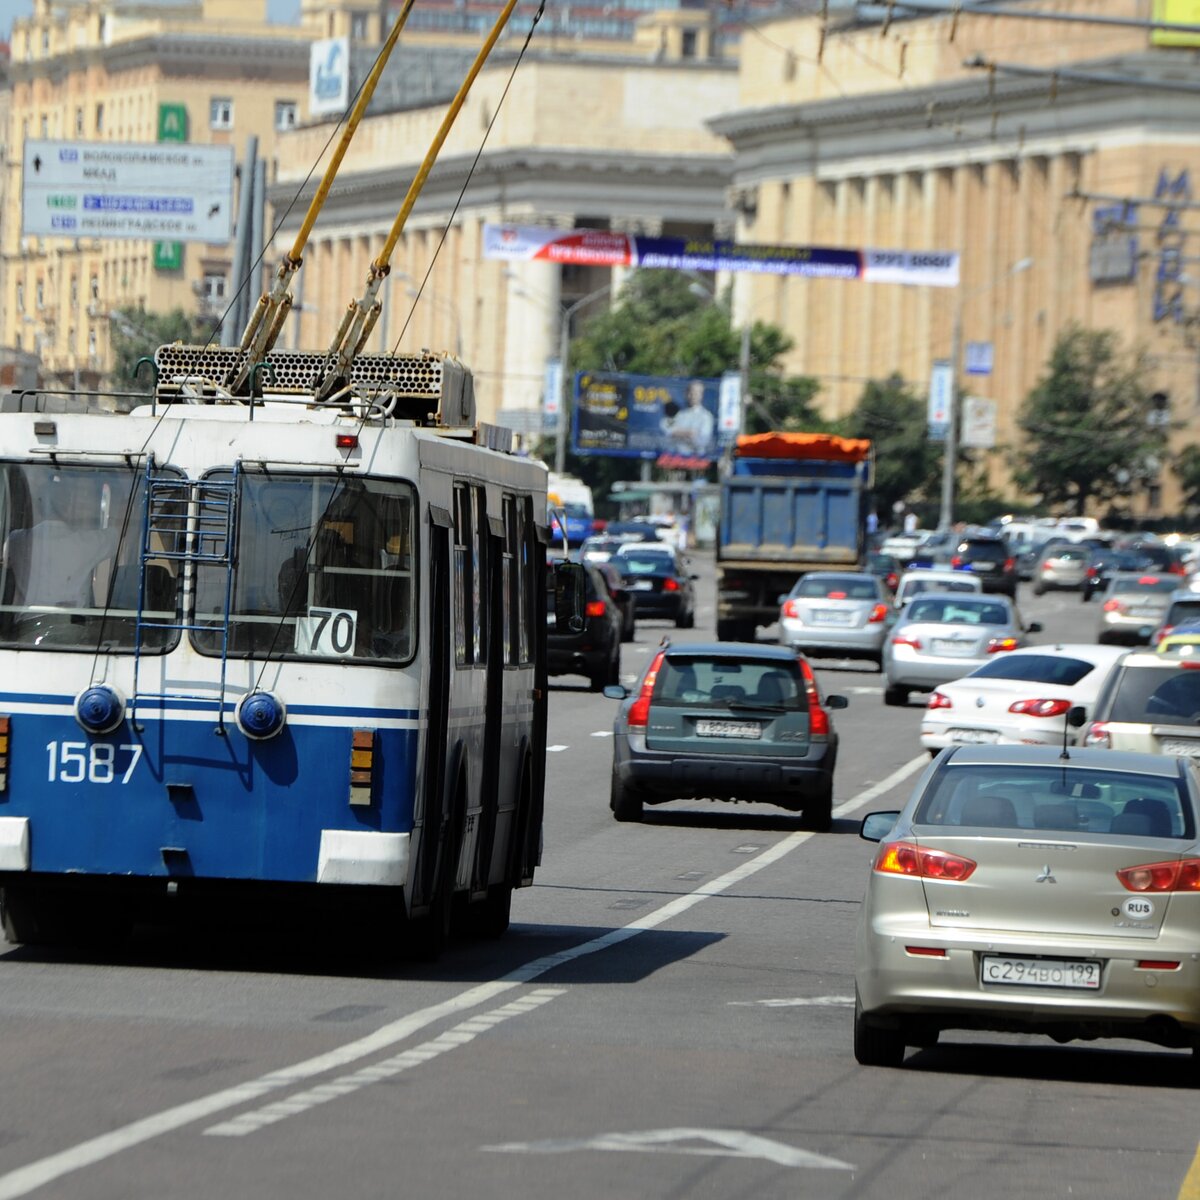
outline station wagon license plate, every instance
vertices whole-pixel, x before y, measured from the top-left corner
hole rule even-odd
[[[1083,990],[1099,990],[1101,979],[1101,963],[1097,960],[1063,960],[984,955],[981,966],[981,983]]]
[[[1163,754],[1170,755],[1196,757],[1200,756],[1200,739],[1164,737],[1160,739],[1160,749]]]
[[[709,719],[699,719],[696,724],[697,736],[756,740],[760,740],[762,735],[762,727],[759,723]]]

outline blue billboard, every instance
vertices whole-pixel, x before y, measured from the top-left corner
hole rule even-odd
[[[701,468],[717,457],[724,443],[718,435],[718,403],[721,379],[635,375],[613,372],[577,372],[574,382],[573,450],[578,454],[664,460],[664,465]]]

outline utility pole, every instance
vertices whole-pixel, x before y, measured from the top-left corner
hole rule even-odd
[[[938,526],[938,532],[948,532],[954,524],[955,478],[956,474],[959,428],[959,397],[958,374],[960,369],[964,297],[960,290],[956,298],[951,347],[951,366],[947,425],[945,438],[940,512]]]
[[[738,435],[744,434],[746,427],[746,417],[750,400],[750,369],[751,327],[748,321],[743,326],[741,332],[739,362],[739,377],[740,402]]]

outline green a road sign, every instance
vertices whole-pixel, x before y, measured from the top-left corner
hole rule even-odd
[[[159,104],[158,115],[158,130],[157,141],[162,142],[186,142],[188,138],[188,120],[187,109],[184,104]]]
[[[183,244],[179,242],[167,241],[156,241],[153,246],[153,265],[156,270],[163,271],[176,271],[182,269],[183,249]]]

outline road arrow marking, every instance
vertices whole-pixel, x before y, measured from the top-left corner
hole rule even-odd
[[[632,1133],[608,1133],[586,1138],[503,1144],[480,1147],[484,1151],[518,1153],[553,1154],[589,1150],[656,1153],[759,1159],[783,1166],[823,1169],[855,1170],[851,1164],[743,1131],[693,1128],[675,1128]]]

